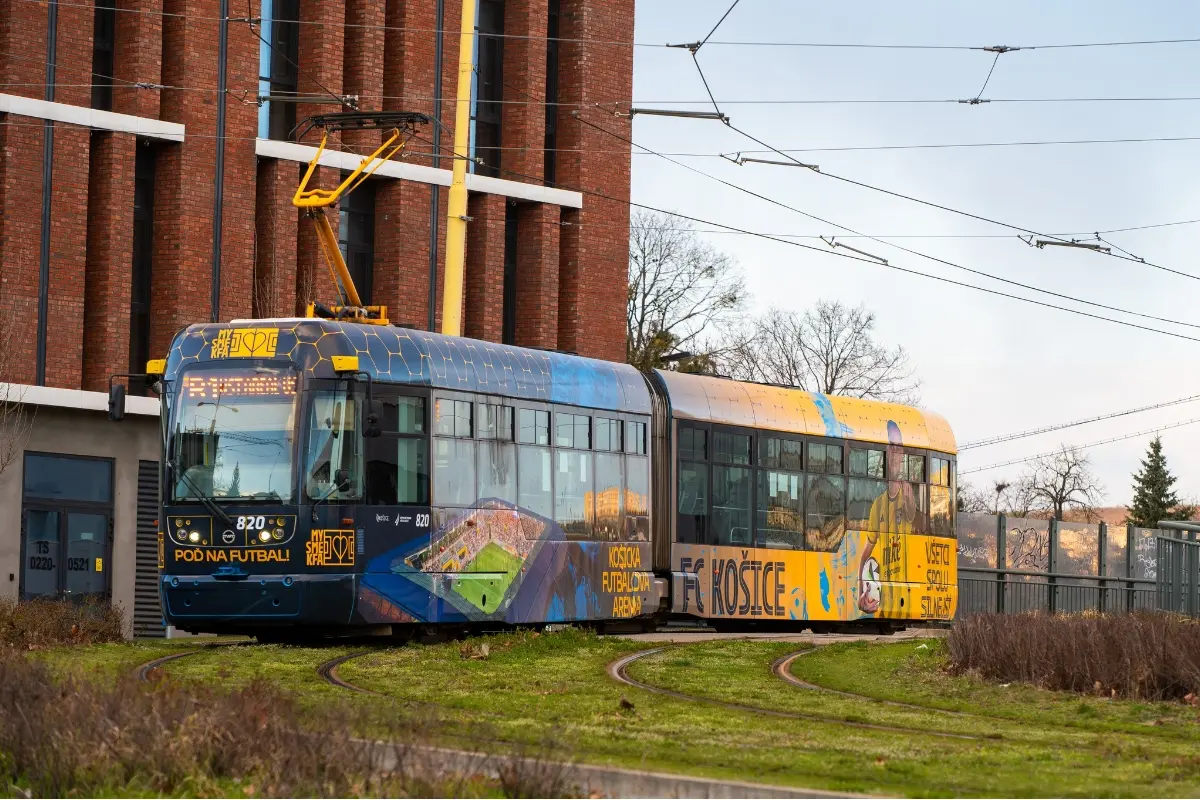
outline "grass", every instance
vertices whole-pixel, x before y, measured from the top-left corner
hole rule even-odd
[[[538,748],[549,742],[579,761],[713,777],[878,794],[928,796],[1189,796],[1200,793],[1200,760],[1194,755],[1200,731],[1196,709],[1184,705],[1104,700],[1016,685],[1005,687],[945,672],[944,645],[936,641],[828,645],[798,658],[793,670],[801,678],[830,687],[932,708],[905,708],[792,687],[771,674],[770,663],[798,646],[765,641],[730,640],[673,647],[635,662],[628,672],[637,680],[707,698],[810,715],[817,720],[788,719],[663,696],[613,682],[605,672],[608,662],[648,645],[571,630],[553,634],[522,633],[483,637],[462,643],[380,649],[339,667],[342,678],[396,700],[395,704],[328,686],[315,673],[315,665],[349,651],[342,647],[314,648],[259,646],[210,649],[166,665],[162,671],[174,681],[237,690],[264,679],[296,693],[299,707],[315,715],[340,708],[358,720],[359,733],[379,735],[368,709],[408,717],[416,708],[429,723],[427,741],[461,747],[465,741],[490,740],[495,747]],[[108,659],[124,668],[139,657],[166,651],[167,644],[87,647],[77,661],[111,675],[117,668],[99,666]],[[54,665],[66,662],[77,649],[36,654]],[[906,730],[872,730],[840,724],[848,719]],[[971,711],[982,716],[955,716],[935,708]],[[975,739],[933,736],[932,731],[959,733]]]
[[[481,549],[466,571],[492,573],[504,573],[501,577],[489,580],[474,578],[469,579],[455,578],[454,591],[484,612],[491,613],[498,607],[506,591],[522,564],[521,560],[506,551],[494,542],[490,542]]]
[[[553,739],[580,761],[715,777],[869,793],[946,796],[981,795],[1073,796],[1124,795],[1183,796],[1200,792],[1200,772],[1191,738],[1170,736],[1174,729],[1102,730],[1029,722],[1027,717],[981,721],[830,696],[791,687],[769,674],[770,662],[797,646],[761,641],[733,641],[676,647],[636,663],[629,672],[639,680],[702,696],[823,717],[828,721],[786,719],[661,696],[614,683],[604,671],[610,661],[642,646],[629,641],[566,630],[554,635],[521,634],[487,637],[487,656],[475,645],[410,646],[378,652],[346,663],[338,671],[347,680],[404,702],[399,708],[431,703],[440,710],[442,742],[456,745],[455,736],[483,735],[512,744],[534,745]],[[297,648],[255,648],[231,661],[228,652],[212,651],[168,665],[167,672],[180,679],[210,680],[220,668],[245,679],[275,669],[299,691],[345,703],[362,702],[346,693],[333,694],[301,675],[315,663],[314,654]],[[871,673],[894,692],[904,692],[896,676],[883,670],[876,654],[894,653],[901,662],[912,655],[914,644],[849,646],[813,654],[831,659],[823,664],[844,673]],[[864,729],[839,724],[844,718],[906,728],[912,732]],[[956,739],[929,735],[937,730],[983,737],[978,739]]]
[[[825,687],[906,703],[993,716],[1025,724],[1077,728],[1099,732],[1120,731],[1139,734],[1155,734],[1194,741],[1200,738],[1200,713],[1193,707],[1178,703],[1131,701],[1050,691],[1027,684],[990,682],[973,675],[950,675],[946,668],[946,645],[933,639],[922,643],[910,642],[876,646],[860,642],[830,645],[793,661],[792,672],[799,678]]]

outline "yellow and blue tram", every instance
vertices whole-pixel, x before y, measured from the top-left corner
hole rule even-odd
[[[260,636],[415,631],[429,626],[480,627],[572,622],[653,625],[673,616],[700,617],[718,626],[749,623],[801,627],[950,619],[955,612],[954,438],[943,418],[914,408],[673,372],[641,373],[627,365],[375,324],[307,318],[194,325],[179,333],[157,375],[163,399],[164,452],[159,545],[162,608],[167,623],[189,632],[245,632]]]

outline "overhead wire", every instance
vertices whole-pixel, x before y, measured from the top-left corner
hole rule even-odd
[[[1167,331],[1123,320],[1111,318],[1085,311],[968,283],[893,264],[881,264],[879,261],[817,247],[674,211],[631,200],[611,196],[597,190],[563,185],[555,182],[554,188],[560,188],[590,196],[686,220],[703,225],[709,225],[829,256],[851,260],[882,267],[906,274],[922,277],[939,282],[1081,316],[1184,340],[1200,342],[1199,338],[1172,331]],[[511,176],[535,181],[540,179],[501,166],[498,171]],[[415,139],[424,140],[419,134]]]
[[[1147,314],[1080,298],[1009,279],[969,267],[876,237],[869,236],[849,227],[810,213],[784,202],[749,189],[668,157],[659,155],[667,161],[708,179],[813,220],[848,232],[856,236],[869,239],[896,248],[913,255],[947,266],[1003,283],[1068,301],[1155,321],[1181,325],[1187,327],[1200,329],[1200,324],[1164,319],[1159,315]],[[655,152],[628,138],[578,116],[581,122],[631,145]],[[894,266],[884,262],[884,266]],[[1156,328],[1149,329],[1162,331]]]
[[[1000,435],[967,442],[958,446],[958,452],[985,447],[1067,429],[1093,423],[1192,402],[1200,400],[1200,394],[1164,402],[1091,417],[1066,423],[1057,424],[1015,433]]]
[[[1167,430],[1175,429],[1200,422],[1200,417],[1124,435],[1101,440],[1081,445],[1074,445],[1072,449],[1083,450],[1089,449],[1099,446],[1158,433]],[[967,475],[1013,465],[1022,464],[1056,455],[1061,452],[1061,449],[1041,453],[1034,455],[996,463],[980,467],[957,471],[957,475]]]
[[[972,51],[989,50],[995,45],[951,45],[884,43],[779,41],[758,40],[706,40],[706,46],[739,47],[763,47],[826,48],[952,51]],[[1158,39],[1055,43],[1012,46],[1012,50],[1036,50],[1165,45],[1200,43],[1200,38],[1162,38]],[[666,43],[578,37],[552,37],[529,34],[490,34],[499,38],[521,39],[664,49],[672,47]],[[66,8],[95,9],[99,7],[119,13],[151,15],[167,18],[184,18],[205,21],[220,21],[220,17],[166,11],[157,9],[103,6],[92,3],[57,0],[58,6]],[[389,30],[417,33],[436,33],[449,31],[457,35],[457,30],[406,26],[314,20],[283,20],[303,25],[348,29]],[[45,6],[47,0],[16,0],[33,5]]]

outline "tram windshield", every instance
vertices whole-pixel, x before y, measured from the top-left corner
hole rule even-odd
[[[293,477],[292,458],[297,408],[297,375],[292,368],[261,367],[254,369],[197,370],[182,376],[175,405],[175,416],[171,431],[170,492],[173,500],[260,501],[288,503],[293,500]]]

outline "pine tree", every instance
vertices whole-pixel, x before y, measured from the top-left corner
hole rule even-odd
[[[1150,443],[1146,458],[1141,463],[1142,469],[1134,475],[1134,499],[1128,510],[1127,521],[1139,527],[1155,528],[1160,520],[1188,519],[1195,510],[1192,506],[1181,505],[1173,487],[1177,480],[1167,468],[1160,439],[1157,435]]]
[[[235,464],[235,466],[230,484],[226,494],[229,497],[241,497],[240,480],[240,464]]]

